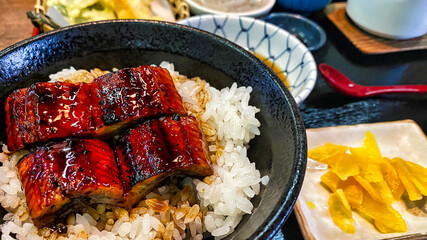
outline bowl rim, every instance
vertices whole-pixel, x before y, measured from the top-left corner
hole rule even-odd
[[[115,20],[104,20],[78,24],[60,28],[25,39],[6,48],[0,51],[0,59],[15,51],[19,50],[27,45],[64,32],[78,28],[82,29],[93,25],[114,24],[149,24],[174,28],[183,28],[189,31],[208,35],[216,41],[222,42],[226,45],[238,51],[246,57],[253,61],[269,75],[289,104],[291,114],[288,116],[292,123],[291,127],[295,133],[294,139],[296,144],[294,151],[294,161],[290,168],[290,178],[287,187],[288,191],[281,196],[271,212],[267,216],[262,225],[251,234],[250,239],[272,239],[279,230],[290,215],[295,205],[296,201],[301,189],[305,174],[307,158],[307,140],[305,128],[302,117],[295,99],[285,85],[273,71],[258,58],[250,52],[231,41],[209,32],[177,23],[153,20],[131,19],[117,19]],[[33,70],[36,72],[39,70]]]
[[[220,14],[225,15],[223,14],[230,15],[240,16],[255,17],[260,16],[267,13],[268,12],[272,9],[276,2],[276,0],[267,0],[268,2],[263,7],[253,10],[241,12],[226,12],[218,10],[215,10],[201,5],[193,0],[186,0],[187,3],[190,7],[190,9],[193,8],[200,12],[204,14]]]

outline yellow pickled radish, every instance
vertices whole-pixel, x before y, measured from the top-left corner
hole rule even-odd
[[[363,189],[361,185],[352,177],[351,177],[342,183],[342,188],[346,198],[348,201],[351,207],[356,207],[362,204],[363,198]]]
[[[406,189],[400,179],[396,170],[391,163],[390,159],[384,157],[383,160],[384,160],[381,166],[381,168],[383,175],[384,180],[386,181],[390,189],[395,200],[399,200]]]
[[[339,176],[341,180],[345,180],[349,177],[358,175],[360,172],[360,168],[356,161],[355,162],[354,157],[349,154],[345,153],[338,153],[340,154],[336,154],[336,158],[335,165],[333,168],[334,173],[336,173],[338,177]]]
[[[329,171],[321,176],[321,183],[332,192],[329,199],[329,210],[335,224],[347,233],[355,233],[354,222],[351,214],[352,210],[356,211],[363,217],[367,219],[374,224],[379,231],[383,233],[390,233],[405,232],[407,229],[405,221],[399,212],[392,208],[392,203],[396,200],[400,200],[406,190],[410,201],[422,200],[423,196],[427,196],[427,168],[415,163],[398,158],[391,159],[382,156],[374,136],[371,132],[367,132],[361,147],[347,147],[328,143],[309,151],[309,157],[322,163],[328,164]]]
[[[331,193],[329,199],[328,204],[329,208],[329,212],[335,224],[341,229],[347,233],[355,234],[356,230],[354,226],[354,220],[352,216],[352,211],[350,206],[344,195],[343,189],[337,189],[337,192]]]
[[[321,182],[327,186],[332,192],[334,192],[338,189],[339,185],[342,180],[332,171],[328,171],[323,175],[321,177]]]
[[[368,194],[369,195],[374,199],[379,202],[383,202],[383,201],[377,193],[376,189],[367,181],[362,177],[360,176],[355,176],[355,180],[365,189]]]
[[[402,183],[404,185],[409,198],[412,201],[414,201],[422,199],[422,195],[420,191],[411,180],[411,174],[406,167],[406,165],[398,158],[393,158],[392,160],[392,164],[395,168]]]
[[[403,160],[407,166],[409,171],[421,182],[427,182],[427,169],[420,165],[412,162]]]
[[[308,151],[308,158],[309,158],[322,163],[327,164],[331,167],[335,166],[336,155],[344,153],[348,150],[348,147],[346,146],[337,145],[329,143],[327,143],[321,146],[320,146]]]
[[[365,194],[363,200],[362,204],[358,207],[355,208],[363,214],[373,219],[376,226],[380,232],[385,233],[390,233],[403,232],[407,231],[406,223],[401,215],[394,209],[390,206],[384,203],[377,201],[368,194]]]
[[[362,177],[369,182],[379,182],[383,180],[383,175],[382,177],[381,169],[382,157],[374,136],[371,132],[368,131],[365,136],[364,141],[362,147],[356,148],[350,148],[350,152],[355,155],[354,156],[362,170],[361,173]]]

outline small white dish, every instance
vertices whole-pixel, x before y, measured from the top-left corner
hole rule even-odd
[[[304,44],[290,33],[274,25],[261,20],[248,17],[225,15],[204,15],[191,17],[178,22],[185,25],[207,31],[229,40],[244,48],[256,53],[266,60],[271,61],[273,65],[279,69],[279,76],[283,74],[286,75],[287,84],[297,104],[301,104],[308,96],[314,87],[317,76],[317,66],[311,53]]]
[[[310,240],[314,239],[318,240],[337,239],[343,240],[372,239],[390,239],[415,234],[426,234],[427,218],[410,214],[407,210],[403,202],[397,202],[393,203],[393,208],[400,212],[405,220],[407,227],[407,232],[403,233],[383,234],[376,230],[373,225],[354,212],[353,215],[355,222],[356,234],[348,234],[344,232],[335,225],[329,214],[328,205],[329,193],[320,183],[320,177],[328,170],[314,169],[309,165],[317,162],[309,160],[307,169],[302,188],[295,208],[296,216],[306,240]],[[400,121],[344,126],[331,127],[312,129],[307,129],[308,149],[311,149],[323,145],[328,142],[333,144],[357,147],[362,146],[365,135],[367,131],[371,131],[374,135],[382,155],[389,158],[398,157],[421,165],[427,168],[427,139],[421,128],[413,120],[404,120]],[[314,203],[314,209],[309,206],[308,202]]]
[[[234,15],[252,17],[259,17],[265,15],[270,12],[276,1],[277,0],[266,0],[266,3],[261,7],[257,7],[251,10],[245,11],[228,11],[218,10],[206,7],[201,4],[196,0],[186,0],[190,8],[190,11],[194,14],[198,15],[207,14],[221,14]]]
[[[403,40],[421,36],[427,33],[427,0],[411,0],[407,1],[401,0],[347,0],[346,10],[347,14],[356,25],[362,29],[374,35],[386,38]]]

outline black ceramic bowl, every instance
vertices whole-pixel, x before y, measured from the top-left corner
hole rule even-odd
[[[267,239],[273,237],[289,215],[299,193],[304,177],[306,161],[306,134],[299,110],[291,94],[277,76],[263,63],[247,51],[228,41],[209,33],[172,23],[136,20],[116,20],[91,23],[63,28],[27,39],[0,52],[0,108],[4,109],[4,100],[15,89],[28,86],[33,83],[48,80],[48,75],[70,66],[86,69],[96,68],[107,69],[128,67],[146,64],[158,64],[164,60],[174,63],[177,70],[181,73],[191,77],[198,76],[208,81],[213,87],[220,88],[231,86],[234,81],[239,85],[252,86],[251,103],[261,109],[257,116],[261,123],[261,135],[252,140],[249,150],[249,159],[255,162],[262,175],[269,175],[270,181],[253,200],[254,207],[253,214],[245,216],[229,239]],[[5,141],[5,133],[4,110],[1,111],[1,140]]]

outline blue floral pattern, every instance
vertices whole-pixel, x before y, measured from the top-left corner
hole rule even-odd
[[[317,75],[317,67],[314,59],[303,43],[286,31],[274,25],[255,18],[227,15],[203,15],[186,18],[178,23],[204,30],[225,38],[237,44],[246,49],[257,53],[272,61],[275,66],[276,64],[287,77],[291,92],[298,104],[302,103],[307,97],[314,87]]]

